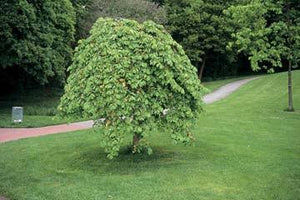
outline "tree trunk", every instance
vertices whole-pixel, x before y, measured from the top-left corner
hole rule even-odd
[[[136,132],[133,136],[133,141],[132,152],[133,154],[137,152],[138,150],[138,146],[141,139],[142,138],[140,134],[136,134]]]
[[[288,66],[289,64],[288,69],[288,107],[287,111],[294,111],[293,105],[292,92],[292,64],[290,59],[288,62],[289,63]]]
[[[287,111],[294,111],[293,105],[292,94],[292,61],[291,61],[293,57],[292,54],[292,52],[290,52],[290,55],[288,57],[288,106]],[[290,1],[287,1],[286,8],[287,8],[286,12],[287,14],[287,25],[289,37],[287,38],[287,42],[290,49],[291,49],[292,46],[291,41],[292,36],[290,30],[290,26],[291,24],[289,12],[290,10]]]
[[[204,68],[206,63],[206,57],[204,57],[202,61],[201,67],[200,65],[198,68],[198,77],[200,81],[201,81],[203,73]]]
[[[133,135],[133,139],[132,143],[133,147],[137,147],[138,146],[141,139],[142,138],[141,135],[137,134],[135,134]]]

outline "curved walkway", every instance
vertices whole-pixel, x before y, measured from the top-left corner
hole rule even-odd
[[[0,142],[4,142],[21,139],[23,138],[40,136],[45,135],[59,133],[73,131],[87,129],[92,128],[93,124],[93,120],[89,120],[91,121],[78,122],[67,124],[49,126],[36,128],[0,128]]]
[[[58,125],[42,127],[38,128],[0,128],[0,142],[5,142],[29,137],[33,137],[51,134],[67,132],[71,131],[87,129],[92,128],[93,124],[92,120],[89,121],[79,122],[67,124]],[[203,101],[207,104],[209,104],[224,98],[229,95],[243,85],[247,83],[252,80],[256,79],[258,77],[253,77],[255,78],[250,78],[237,81],[227,84],[221,87],[217,90],[203,97]]]
[[[213,92],[206,95],[203,98],[204,103],[208,104],[213,103],[222,99],[226,97],[232,93],[243,85],[253,80],[259,78],[257,77],[251,77],[253,78],[249,78],[232,82],[232,83],[227,84],[214,91]]]

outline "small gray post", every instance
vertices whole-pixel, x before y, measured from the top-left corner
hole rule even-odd
[[[23,107],[18,107],[14,106],[16,107],[12,107],[12,122],[17,123],[21,123],[23,120]]]

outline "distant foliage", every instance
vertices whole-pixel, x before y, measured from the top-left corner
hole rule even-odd
[[[264,69],[271,73],[275,71],[275,68],[283,67],[286,62],[288,66],[288,106],[287,111],[294,111],[292,89],[292,68],[297,67],[300,62],[300,4],[299,0],[250,0],[247,4],[229,7],[230,8],[224,12],[229,16],[236,25],[236,31],[233,35],[233,41],[229,43],[229,47],[233,49],[235,48],[240,52],[242,52],[249,56],[249,60],[251,61],[251,66],[254,71]]]
[[[164,5],[165,1],[166,0],[147,0],[153,2],[159,5],[159,6]]]
[[[18,72],[27,77],[34,80],[42,85],[48,83],[50,79],[54,79],[59,82],[63,82],[65,75],[65,68],[71,59],[72,51],[70,45],[73,40],[75,18],[72,5],[69,0],[2,0],[0,6],[0,70],[7,68],[18,68]]]
[[[65,87],[65,91],[58,109],[61,116],[70,116],[78,118],[85,117],[96,119],[96,125],[104,129],[104,143],[109,159],[117,155],[124,138],[128,134],[134,136],[134,143],[138,140],[138,145],[133,145],[133,153],[138,152],[145,146],[150,154],[151,150],[146,140],[148,134],[157,127],[163,128],[170,131],[175,142],[190,143],[193,138],[190,130],[193,120],[197,118],[201,109],[201,99],[202,87],[197,77],[195,68],[191,64],[181,46],[177,44],[161,25],[157,25],[151,21],[147,21],[141,24],[132,20],[119,20],[99,18],[91,30],[91,36],[84,40],[80,41],[75,53],[73,63],[69,69],[70,74]]]
[[[78,38],[86,38],[89,34],[89,32],[92,26],[99,17],[123,18],[128,19],[132,19],[141,22],[148,20],[151,20],[157,23],[162,24],[166,23],[166,18],[165,11],[163,7],[158,7],[158,5],[152,2],[144,0],[88,0],[89,2],[84,9],[85,9],[85,15],[80,18],[78,22]]]
[[[83,8],[91,2],[93,0],[70,0],[74,7],[79,7]]]
[[[234,1],[224,0],[205,0],[201,1],[197,0],[166,0],[166,6],[168,23],[167,27],[175,40],[181,44],[194,65],[198,70],[199,79],[201,79],[204,70],[208,65],[216,72],[219,65],[225,69],[227,64],[230,63],[234,58],[231,52],[226,51],[226,46],[232,32],[231,27],[226,21],[226,18],[222,11],[230,5],[234,3]]]
[[[229,48],[235,48],[239,51],[249,55],[249,59],[251,62],[251,66],[254,71],[257,71],[261,69],[266,69],[270,72],[274,72],[274,67],[282,67],[286,60],[290,61],[293,66],[296,66],[300,61],[300,2],[297,0],[250,0],[248,4],[233,6],[226,10],[225,12],[232,20],[232,21],[236,26],[236,30],[233,35],[233,41],[229,42]]]
[[[81,26],[82,26],[81,22],[83,21],[86,16],[88,11],[88,7],[91,3],[94,0],[71,0],[71,2],[74,8],[76,16],[75,33],[75,41],[77,41],[82,38],[80,36],[83,29]]]

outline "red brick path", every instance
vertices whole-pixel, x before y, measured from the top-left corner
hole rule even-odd
[[[45,135],[59,133],[72,131],[85,129],[92,128],[93,124],[93,121],[86,121],[84,122],[80,122],[68,124],[50,126],[38,128],[0,128],[0,143],[19,139],[23,138],[40,136]],[[238,89],[241,86],[252,80],[256,79],[256,77],[252,78],[250,78],[230,83],[207,95],[203,97],[203,101],[207,104],[209,104],[221,99],[229,95],[234,91]]]
[[[93,122],[94,121],[87,121],[83,122],[79,122],[67,124],[50,126],[43,127],[37,128],[0,128],[0,142],[4,142],[21,139],[22,138],[33,137],[51,134],[66,132],[85,129],[92,128]]]

